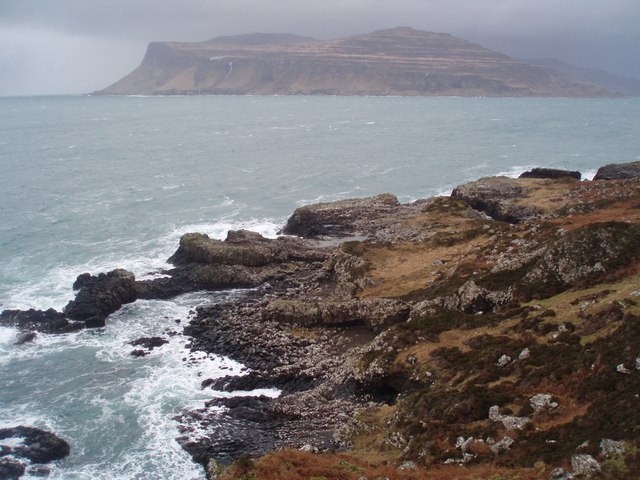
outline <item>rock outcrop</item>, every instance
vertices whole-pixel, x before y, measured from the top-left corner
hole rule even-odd
[[[418,31],[408,28],[395,28],[347,38],[321,42],[308,38],[277,34],[242,35],[233,37],[222,37],[199,43],[154,42],[150,44],[141,65],[126,77],[98,93],[114,95],[143,94],[214,94],[309,95],[318,94],[341,95],[449,95],[514,96],[598,96],[608,94],[601,87],[574,80],[549,68],[533,66],[447,34]]]
[[[529,205],[517,203],[527,196],[527,188],[514,179],[506,177],[487,177],[456,187],[452,192],[451,196],[462,200],[472,207],[485,213],[493,219],[513,223],[517,223],[540,215],[540,211],[536,208]]]
[[[132,273],[121,269],[116,269],[106,274],[102,273],[96,276],[85,273],[78,276],[73,286],[74,290],[78,290],[76,298],[68,303],[64,310],[64,315],[70,319],[84,322],[87,327],[100,327],[105,325],[105,320],[108,315],[120,309],[123,304],[130,303],[136,300],[137,296],[135,277]]]
[[[304,238],[267,239],[248,231],[231,232],[223,242],[195,233],[184,235],[165,278],[137,282],[131,273],[119,270],[97,276],[81,275],[75,284],[79,294],[64,312],[6,311],[0,315],[1,322],[21,326],[26,334],[103,325],[107,315],[134,298],[167,298],[187,291],[252,286],[227,302],[199,307],[183,328],[191,350],[232,357],[248,367],[244,375],[201,379],[204,391],[220,391],[200,408],[179,414],[180,443],[195,459],[225,479],[251,478],[258,471],[277,479],[280,471],[290,478],[344,478],[334,471],[348,458],[354,475],[376,478],[390,473],[367,459],[383,458],[396,479],[445,478],[453,463],[460,478],[483,478],[492,473],[524,478],[562,478],[605,474],[617,479],[640,477],[637,400],[640,395],[640,181],[633,179],[581,182],[571,175],[554,171],[535,174],[546,178],[488,178],[457,187],[453,195],[401,205],[392,194],[300,208],[288,221],[286,231]],[[132,355],[143,356],[166,341],[154,336],[136,341]],[[231,392],[273,389],[269,395],[225,398]],[[22,466],[0,462],[10,473]],[[321,465],[316,471],[300,470],[302,465]],[[351,448],[349,458],[335,451]]]
[[[371,198],[342,200],[336,202],[315,204],[298,208],[288,220],[283,230],[285,235],[295,235],[307,238],[330,237],[359,237],[368,236],[376,226],[376,221],[387,218],[401,209],[396,195],[382,194]]]
[[[570,171],[558,169],[544,168],[533,168],[532,170],[522,173],[518,178],[527,178],[550,179],[555,179],[568,177],[573,178],[577,180],[581,180],[581,173],[578,171]]]
[[[20,479],[25,472],[32,473],[36,476],[48,476],[48,470],[41,467],[37,469],[28,468],[30,464],[46,464],[63,458],[69,455],[70,447],[68,443],[54,434],[37,428],[25,426],[18,426],[9,428],[0,428],[0,478],[7,479]]]
[[[621,179],[640,178],[640,161],[620,164],[609,164],[599,168],[593,180],[614,180]]]

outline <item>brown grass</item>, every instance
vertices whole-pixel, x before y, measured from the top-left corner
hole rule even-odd
[[[282,450],[265,456],[247,465],[245,461],[241,466],[233,465],[225,473],[220,476],[220,480],[357,480],[363,476],[368,478],[387,477],[394,480],[478,480],[503,479],[536,480],[546,467],[542,465],[537,468],[526,468],[510,469],[487,465],[464,467],[454,465],[428,469],[400,470],[394,465],[373,465],[345,453],[332,453],[312,454],[294,450]]]

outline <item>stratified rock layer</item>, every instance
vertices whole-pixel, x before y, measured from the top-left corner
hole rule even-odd
[[[348,38],[323,42],[293,35],[245,35],[218,38],[200,43],[177,43],[155,42],[150,44],[142,64],[129,75],[99,93],[115,95],[138,94],[249,94],[405,95],[559,96],[596,96],[606,94],[603,89],[591,84],[579,82],[548,68],[530,65],[447,34],[418,31],[408,28],[396,28]]]

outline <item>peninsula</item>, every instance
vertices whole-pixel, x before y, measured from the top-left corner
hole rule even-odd
[[[109,314],[135,299],[170,298],[185,292],[244,288],[226,302],[198,307],[184,321],[191,351],[224,354],[242,362],[251,370],[246,375],[202,379],[202,388],[213,395],[201,408],[179,414],[180,444],[206,469],[209,480],[361,479],[518,479],[639,478],[640,415],[637,408],[640,382],[640,162],[602,166],[593,181],[581,181],[579,172],[537,168],[517,178],[489,177],[458,186],[451,195],[402,204],[391,194],[300,207],[288,220],[279,239],[268,239],[250,231],[230,231],[224,242],[196,232],[183,235],[165,277],[140,281],[123,269],[97,275],[81,274],[73,286],[79,292],[63,311],[3,311],[0,324],[18,326],[24,333],[20,341],[28,342],[41,332],[60,333],[103,326]],[[280,396],[215,396],[213,391],[240,392],[276,387]],[[167,340],[156,337],[133,342],[133,355],[142,356]],[[17,459],[5,458],[16,471],[23,467]]]
[[[95,94],[108,95],[318,95],[489,96],[603,96],[609,94],[601,86],[575,80],[564,74],[547,67],[531,65],[447,34],[420,31],[405,27],[400,27],[342,39],[323,41],[287,34],[256,34],[220,37],[198,43],[154,42],[150,44],[141,65],[124,78]]]

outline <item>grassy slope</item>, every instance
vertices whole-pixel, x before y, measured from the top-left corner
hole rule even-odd
[[[392,244],[348,243],[342,248],[367,260],[370,285],[359,294],[362,298],[391,297],[419,301],[452,294],[469,279],[494,288],[515,285],[514,301],[493,312],[471,313],[432,311],[383,332],[385,348],[368,350],[360,360],[363,371],[373,362],[382,365],[388,382],[401,392],[397,402],[373,406],[358,417],[359,433],[352,438],[353,448],[350,452],[314,454],[284,450],[257,460],[236,462],[220,479],[349,479],[387,477],[393,479],[521,479],[548,478],[552,466],[570,467],[571,455],[587,452],[603,462],[603,478],[637,478],[640,474],[637,447],[640,441],[640,414],[636,406],[640,393],[640,373],[634,364],[640,353],[640,263],[634,251],[640,252],[640,239],[632,235],[626,256],[603,272],[591,274],[568,284],[550,286],[524,282],[522,277],[535,266],[526,255],[581,229],[609,225],[626,235],[626,225],[639,223],[640,182],[578,182],[522,180],[530,194],[517,202],[534,205],[545,213],[545,218],[514,225],[479,219],[457,200],[440,199],[406,222],[434,232],[427,240]],[[499,405],[501,413],[529,418],[531,422],[521,430],[506,430],[500,422],[490,421],[487,413],[492,405]],[[621,458],[603,458],[598,445],[603,438],[625,441],[628,449]],[[457,437],[472,438],[465,452],[473,456],[464,467],[442,464],[448,459],[462,458],[462,450],[455,445]],[[550,394],[558,406],[534,412],[528,399],[538,393]],[[510,449],[497,455],[490,450],[491,441],[507,437],[516,441]],[[521,256],[524,267],[492,273],[498,265]],[[416,462],[417,470],[398,470],[405,460]],[[512,359],[504,366],[497,365],[502,354]],[[630,373],[615,371],[621,363]],[[598,258],[585,258],[583,262],[594,264]]]

